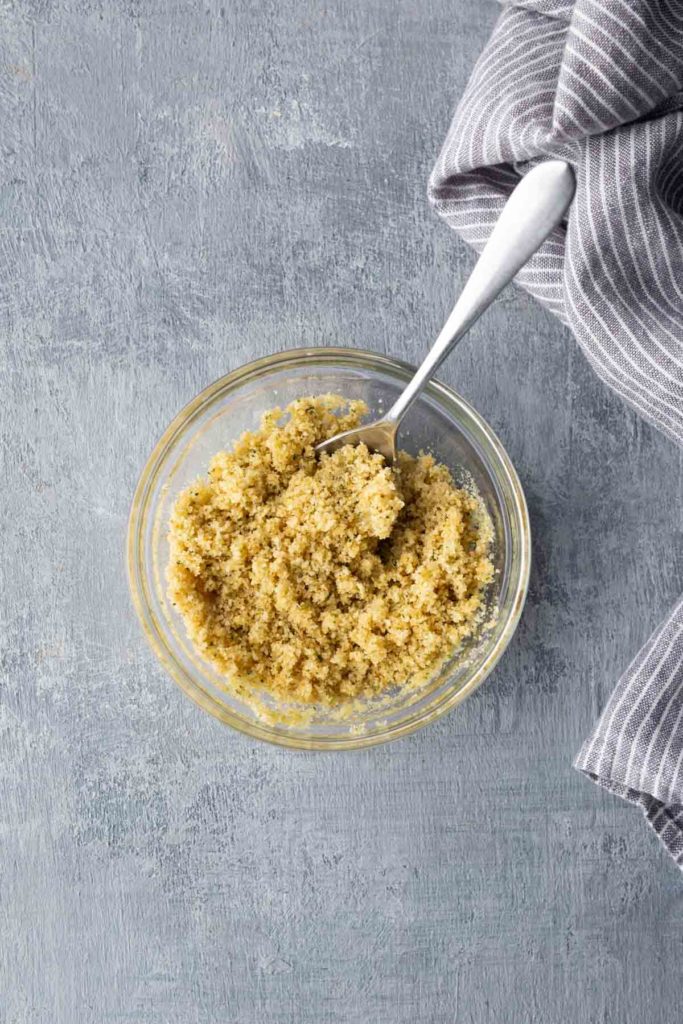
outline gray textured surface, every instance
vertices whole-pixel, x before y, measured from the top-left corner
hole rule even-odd
[[[193,1024],[540,1022],[672,1024],[680,1019],[683,895],[679,875],[633,809],[600,792],[571,770],[571,760],[622,667],[679,594],[681,574],[682,455],[601,388],[566,332],[519,292],[505,295],[442,372],[500,431],[520,471],[530,502],[536,548],[531,594],[521,628],[490,682],[457,712],[419,735],[367,753],[321,756],[281,752],[234,735],[190,704],[157,667],[137,627],[128,600],[122,549],[131,490],[150,447],[178,407],[212,379],[252,357],[299,344],[357,343],[414,359],[439,326],[472,259],[424,203],[426,180],[458,93],[496,15],[495,5],[477,0],[320,5],[314,2],[130,3],[57,0],[5,7],[2,19],[2,453],[2,688],[0,704],[0,1019],[3,1024]]]

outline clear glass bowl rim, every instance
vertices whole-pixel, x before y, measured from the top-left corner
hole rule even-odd
[[[163,639],[163,633],[145,592],[147,583],[144,561],[144,540],[150,507],[148,503],[156,477],[179,434],[185,433],[197,414],[218,396],[227,395],[248,381],[258,379],[273,370],[303,365],[307,362],[341,364],[347,367],[389,372],[407,383],[416,370],[410,363],[365,349],[328,346],[289,349],[246,363],[210,384],[180,410],[158,441],[146,462],[136,486],[129,516],[127,539],[127,571],[132,602],[146,639],[162,666],[184,693],[215,718],[248,736],[280,746],[307,750],[356,749],[382,744],[412,733],[438,719],[464,700],[484,682],[505,651],[518,625],[527,595],[531,560],[531,537],[527,504],[517,473],[503,445],[489,425],[466,400],[440,381],[432,380],[426,390],[447,412],[455,406],[465,412],[475,424],[502,465],[513,501],[517,528],[515,540],[519,546],[519,570],[505,624],[497,640],[477,669],[458,690],[445,693],[437,705],[430,706],[425,713],[406,723],[392,726],[391,730],[331,737],[292,735],[278,731],[264,723],[244,719],[219,702],[188,675],[175,659]]]

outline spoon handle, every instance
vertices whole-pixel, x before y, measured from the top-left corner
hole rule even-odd
[[[575,178],[571,167],[562,160],[549,160],[534,167],[526,174],[512,192],[456,304],[431,349],[411,381],[384,418],[397,424],[456,344],[521,268],[538,249],[565,214],[574,196]]]

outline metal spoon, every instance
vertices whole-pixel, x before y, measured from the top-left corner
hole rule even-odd
[[[548,160],[531,169],[513,190],[454,308],[430,351],[410,382],[383,419],[338,434],[315,446],[316,453],[331,452],[346,444],[365,444],[371,450],[380,452],[390,464],[397,458],[396,435],[403,417],[446,357],[478,318],[542,244],[567,211],[575,192],[575,178],[571,167],[562,160]]]

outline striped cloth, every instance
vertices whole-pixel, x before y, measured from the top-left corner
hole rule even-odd
[[[440,215],[475,249],[481,249],[512,188],[530,165],[549,156],[567,158],[577,171],[577,193],[566,225],[556,231],[516,279],[570,327],[599,376],[641,414],[679,444],[683,444],[683,0],[509,0],[477,64],[430,179],[429,198]],[[626,670],[589,740],[578,755],[576,766],[599,784],[640,806],[677,864],[683,868],[683,601]]]

